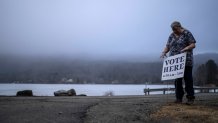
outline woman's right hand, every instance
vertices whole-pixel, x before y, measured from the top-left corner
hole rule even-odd
[[[161,56],[160,57],[160,58],[164,58],[167,57],[165,52],[162,52]]]

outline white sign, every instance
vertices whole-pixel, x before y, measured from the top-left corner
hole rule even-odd
[[[161,78],[162,82],[164,80],[169,80],[178,78],[182,78],[184,75],[185,66],[186,58],[186,53],[183,53],[176,55],[166,58],[163,63],[162,74],[162,80]]]

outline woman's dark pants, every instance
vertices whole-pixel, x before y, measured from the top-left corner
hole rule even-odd
[[[185,90],[187,94],[187,96],[186,94],[187,99],[195,99],[194,94],[193,83],[192,70],[192,66],[186,66],[185,69],[184,76],[185,86]],[[183,84],[183,78],[179,78],[175,80],[176,98],[179,100],[182,100],[184,95]]]

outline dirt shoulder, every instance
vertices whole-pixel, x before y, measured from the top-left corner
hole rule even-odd
[[[85,117],[86,111],[91,107],[97,104],[100,100],[96,98],[92,98],[72,97],[0,97],[0,122],[3,123],[82,123]]]
[[[114,97],[108,98],[103,102],[99,103],[99,104],[94,106],[87,111],[87,116],[84,122],[87,123],[140,123],[149,122],[150,120],[150,114],[156,111],[165,103],[165,99],[160,99],[160,96],[151,96],[135,97],[131,96],[133,97]]]
[[[38,123],[71,123],[84,123],[134,123],[157,122],[187,122],[197,122],[201,121],[208,122],[217,122],[218,112],[217,108],[218,106],[218,94],[197,94],[196,96],[197,98],[195,104],[191,106],[188,106],[184,104],[179,105],[171,103],[174,99],[174,95],[162,95],[140,96],[123,96],[101,97],[0,97],[0,119],[1,123],[21,123],[25,122]]]

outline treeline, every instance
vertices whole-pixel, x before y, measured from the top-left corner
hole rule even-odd
[[[5,58],[1,57],[0,62],[0,83],[64,83],[85,84],[89,83],[104,84],[143,84],[148,83],[157,84],[164,83],[161,81],[162,63],[160,62],[127,62],[103,61],[93,61],[58,59],[47,58],[43,59],[17,58],[10,59],[6,57]],[[194,83],[195,85],[204,86],[212,84],[218,86],[218,72],[216,62],[213,60],[209,60],[204,63],[198,65],[196,60],[193,71]],[[172,80],[168,82],[173,82]]]
[[[214,86],[214,85],[218,86],[218,70],[217,65],[214,60],[211,59],[209,60],[204,64],[199,65],[196,70],[194,76],[194,80],[196,85],[203,86]]]
[[[120,62],[98,61],[94,62],[86,61],[51,61],[47,61],[29,62],[22,62],[16,61],[8,63],[1,64],[0,75],[0,82],[5,83],[63,83],[74,83],[79,84],[88,83],[107,84],[111,83],[116,84],[143,84],[147,82],[154,83],[161,83],[160,77],[161,75],[162,63],[158,62],[150,63],[142,63]]]

